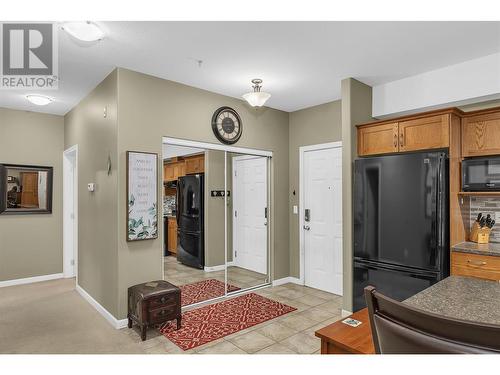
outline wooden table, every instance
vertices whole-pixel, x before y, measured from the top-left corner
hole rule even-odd
[[[315,332],[315,335],[321,339],[321,354],[375,354],[367,308],[365,308],[349,316],[349,317],[360,321],[363,323],[357,327],[352,327],[339,321],[325,327]]]

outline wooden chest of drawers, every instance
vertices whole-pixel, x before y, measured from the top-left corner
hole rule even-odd
[[[494,256],[474,254],[452,251],[451,256],[451,274],[454,275],[475,277],[484,279],[500,281],[500,257]]]
[[[146,339],[146,331],[148,327],[158,325],[176,319],[177,321],[177,329],[181,328],[181,298],[180,289],[174,285],[162,280],[140,284],[133,286],[128,289],[128,327],[132,329],[133,321],[141,327],[141,337],[143,341]],[[157,284],[153,287],[147,284]]]

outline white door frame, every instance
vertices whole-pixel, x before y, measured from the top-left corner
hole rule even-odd
[[[78,145],[74,145],[67,149],[63,153],[63,268],[64,278],[75,277],[78,284]],[[72,211],[74,216],[72,232],[73,236],[72,246],[69,246],[64,239],[71,235],[67,226],[66,219]],[[72,187],[74,193],[69,202],[67,201],[69,192],[68,191]],[[69,175],[68,171],[69,168],[73,168],[74,173]],[[73,177],[73,181],[68,181],[72,175]],[[71,265],[71,260],[74,259],[74,265]],[[74,157],[74,163],[69,159]]]
[[[240,156],[232,156],[232,171],[236,170],[234,169],[235,161],[252,160],[250,159],[262,158],[262,156],[254,155],[244,155]],[[234,220],[233,223],[232,250],[232,259],[231,265],[239,266],[235,261],[235,255],[236,239],[234,227]],[[234,201],[235,193],[235,179],[233,175],[231,179],[232,199],[233,204],[232,207],[232,217],[235,218],[235,206]],[[267,235],[268,239],[267,243],[266,243],[268,247],[267,252],[267,258],[269,258],[269,223],[267,225]],[[266,201],[268,213],[267,221],[269,222],[269,194],[267,194]],[[269,173],[268,169],[267,159],[266,161],[266,180],[268,180]],[[269,259],[267,259],[267,269],[266,271],[269,278]],[[266,181],[266,189],[268,190],[269,185],[269,181]]]
[[[336,142],[332,142],[320,144],[299,147],[299,221],[298,225],[299,231],[299,250],[300,270],[299,283],[305,286],[305,254],[304,233],[302,228],[304,217],[304,211],[303,209],[305,196],[304,195],[304,156],[306,152],[311,151],[316,151],[325,149],[340,148],[343,146],[341,140]]]

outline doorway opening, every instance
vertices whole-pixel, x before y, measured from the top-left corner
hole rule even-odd
[[[77,277],[78,271],[78,146],[74,145],[63,152],[63,272],[65,278]]]
[[[300,266],[300,280],[303,285],[339,295],[343,293],[342,276],[343,272],[342,251],[342,142],[337,142],[300,147],[300,164],[299,169],[300,187],[299,208]]]

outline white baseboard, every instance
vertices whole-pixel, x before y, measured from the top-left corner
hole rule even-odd
[[[60,279],[64,277],[64,273],[58,273],[56,274],[52,274],[32,277],[17,279],[2,281],[0,281],[0,287],[5,287],[17,285],[27,284],[34,283],[51,280]]]
[[[89,294],[80,286],[76,284],[76,289],[79,294],[91,305],[115,328],[118,329],[125,328],[128,323],[128,319],[124,319],[118,320]]]
[[[275,280],[272,282],[272,286],[277,286],[289,283],[295,283],[293,284],[303,285],[299,278],[293,277],[287,277],[283,278]]]
[[[205,272],[210,272],[221,271],[225,270],[225,265],[219,265],[215,266],[210,266],[212,267],[205,266],[204,269]]]
[[[342,309],[341,311],[341,315],[342,317],[346,317],[353,314],[353,312]]]

